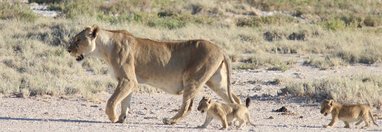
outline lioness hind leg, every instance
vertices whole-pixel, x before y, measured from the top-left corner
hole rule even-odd
[[[193,101],[198,91],[198,88],[199,90],[201,86],[200,84],[197,86],[186,87],[188,88],[184,90],[183,97],[183,101],[180,109],[177,114],[173,117],[169,119],[167,118],[163,119],[163,123],[166,124],[175,124],[184,117],[188,115],[190,113],[192,106]]]
[[[228,95],[227,88],[228,88],[227,83],[228,80],[227,75],[227,70],[225,69],[225,65],[222,64],[210,79],[206,83],[209,88],[210,88],[219,96],[225,101],[229,103],[231,103],[231,102]],[[235,102],[236,103],[241,104],[240,98],[234,94],[233,93],[231,89],[231,95]]]
[[[137,85],[137,82],[135,81],[131,81],[128,79],[121,79],[118,83],[118,85],[116,89],[112,95],[107,102],[106,113],[111,121],[112,123],[117,122],[116,110],[116,106],[121,103],[121,101],[129,95]]]
[[[358,121],[355,125],[358,125],[364,121],[362,119]]]
[[[200,61],[200,63],[194,62],[194,64],[189,66],[189,68],[183,75],[183,86],[184,90],[183,95],[183,102],[180,109],[177,114],[173,117],[169,119],[167,118],[163,119],[163,123],[166,124],[174,124],[176,123],[187,115],[191,111],[191,107],[194,99],[197,93],[203,86],[213,74],[215,72],[219,65],[218,61],[217,61],[198,60]],[[205,57],[206,60],[209,57]],[[204,63],[207,62],[209,63]]]
[[[368,112],[364,112],[362,119],[365,123],[365,124],[366,125],[361,128],[366,128],[370,126],[370,120],[371,120],[368,114],[370,114]]]

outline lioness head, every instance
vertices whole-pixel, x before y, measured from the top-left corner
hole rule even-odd
[[[333,104],[334,100],[324,100],[321,104],[321,109],[320,113],[323,114],[325,115],[323,116],[327,116],[330,112],[331,113],[333,109]]]
[[[76,35],[70,40],[69,44],[68,51],[71,55],[72,56],[76,57],[76,60],[79,61],[83,60],[85,56],[94,51],[96,48],[95,40],[97,36],[99,30],[98,26],[91,26],[87,27],[82,31]]]
[[[202,114],[203,113],[209,109],[211,103],[211,99],[208,97],[203,97],[201,101],[200,100],[199,105],[197,109],[199,112],[200,110]]]

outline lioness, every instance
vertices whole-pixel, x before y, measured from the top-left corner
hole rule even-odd
[[[239,121],[239,125],[238,128],[239,128],[248,123],[249,123],[254,126],[256,126],[254,124],[250,122],[250,117],[249,112],[247,108],[249,107],[250,103],[250,98],[246,98],[246,106],[240,104],[228,103],[228,104],[213,102],[210,98],[206,97],[203,97],[201,101],[200,100],[199,105],[197,109],[199,111],[201,111],[201,113],[207,112],[207,115],[204,123],[200,126],[197,127],[200,128],[206,128],[211,121],[215,118],[216,118],[222,122],[222,128],[220,129],[227,129],[229,123],[230,125],[235,119]]]
[[[326,116],[330,113],[332,114],[332,118],[331,122],[327,125],[324,125],[325,129],[327,127],[332,127],[334,124],[338,119],[344,121],[345,125],[345,128],[350,128],[350,127],[349,123],[359,121],[355,124],[358,125],[363,122],[362,121],[366,122],[364,127],[369,127],[370,122],[370,118],[374,124],[378,126],[375,122],[373,117],[371,113],[371,109],[369,105],[362,104],[352,105],[343,105],[334,101],[335,100],[324,100],[321,105],[321,110],[320,112]]]
[[[102,29],[97,26],[89,26],[72,38],[69,44],[68,51],[78,62],[91,55],[95,55],[106,61],[113,70],[114,75],[118,82],[117,88],[107,102],[106,113],[111,121],[121,123],[125,120],[127,111],[130,109],[130,100],[133,92],[137,87],[138,83],[145,83],[161,89],[170,94],[183,94],[183,101],[180,109],[176,115],[170,119],[166,118],[162,120],[166,124],[175,124],[190,112],[194,98],[203,86],[205,84],[226,101],[233,103],[241,103],[239,98],[230,91],[230,80],[231,68],[229,59],[222,49],[210,42],[205,40],[190,40],[165,42],[136,37],[127,31],[123,30],[110,30]],[[116,106],[121,103],[121,113],[118,118],[116,114]]]

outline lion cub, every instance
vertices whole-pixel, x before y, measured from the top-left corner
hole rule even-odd
[[[350,128],[350,127],[349,123],[359,121],[355,124],[358,125],[364,121],[366,125],[362,128],[367,127],[369,127],[370,122],[370,118],[374,124],[378,126],[375,122],[373,117],[371,113],[371,107],[368,105],[363,104],[351,105],[343,105],[334,101],[335,100],[326,100],[322,102],[321,106],[321,110],[320,112],[326,116],[330,113],[332,114],[332,118],[331,122],[327,125],[324,125],[325,129],[327,127],[332,127],[334,124],[338,119],[344,121],[345,125],[345,128]]]
[[[206,128],[211,121],[212,121],[214,117],[221,121],[223,126],[221,129],[227,129],[228,123],[231,125],[231,124],[235,119],[239,121],[239,125],[238,128],[242,127],[242,126],[248,122],[252,125],[255,126],[254,124],[250,122],[249,117],[250,117],[249,112],[247,108],[249,107],[250,103],[250,98],[246,98],[246,106],[239,104],[230,103],[228,104],[213,102],[212,102],[210,98],[206,97],[202,97],[204,98],[199,102],[199,105],[197,109],[199,111],[201,111],[201,113],[207,112],[207,115],[204,124],[200,126],[197,127],[200,128]]]

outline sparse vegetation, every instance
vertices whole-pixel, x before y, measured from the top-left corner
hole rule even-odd
[[[257,52],[259,53],[256,53],[251,57],[242,61],[243,63],[236,67],[239,69],[255,69],[263,67],[267,68],[268,70],[281,71],[285,71],[289,69],[289,67],[295,63],[294,60],[284,60],[280,58],[280,56],[267,53]]]
[[[95,93],[113,88],[117,84],[106,74],[109,72],[107,66],[95,59],[89,59],[81,65],[76,62],[66,53],[64,40],[67,40],[85,26],[96,24],[109,29],[126,29],[137,36],[155,39],[208,39],[224,48],[239,64],[234,68],[241,69],[249,69],[264,68],[269,70],[288,71],[297,61],[296,56],[309,56],[303,60],[305,66],[310,66],[324,70],[349,65],[365,64],[370,65],[382,62],[382,46],[380,42],[382,32],[380,28],[382,20],[380,7],[382,3],[375,1],[345,0],[313,0],[309,1],[285,0],[263,0],[229,1],[203,0],[199,1],[147,0],[117,0],[113,1],[97,0],[29,0],[33,2],[48,4],[50,10],[55,10],[63,13],[55,18],[47,18],[34,14],[27,4],[23,3],[4,1],[0,2],[0,69],[0,93],[8,95],[19,95],[23,97],[39,95],[76,95],[89,97]],[[338,82],[355,83],[354,85],[367,85],[356,80],[348,79],[330,83],[337,84]],[[306,84],[292,84],[296,86],[287,86],[292,92],[300,89]],[[380,85],[366,83],[378,91]],[[315,89],[321,85],[328,85],[308,83]],[[331,97],[341,99],[346,97],[338,97],[328,94]],[[358,90],[363,94],[370,91]],[[303,95],[310,92],[303,91]]]
[[[16,3],[12,3],[5,1],[0,1],[0,19],[4,20],[11,19],[15,19],[23,21],[27,21],[32,22],[36,20],[37,19],[37,15],[33,13],[31,9],[27,6],[29,5],[22,4],[15,2]]]
[[[289,93],[296,96],[306,96],[318,101],[325,99],[331,98],[342,102],[346,102],[351,103],[358,102],[374,104],[378,104],[378,101],[382,99],[381,95],[382,91],[381,87],[382,85],[381,75],[374,75],[358,74],[360,75],[348,76],[338,76],[321,79],[309,81],[297,82],[292,82],[288,83],[285,89]]]

